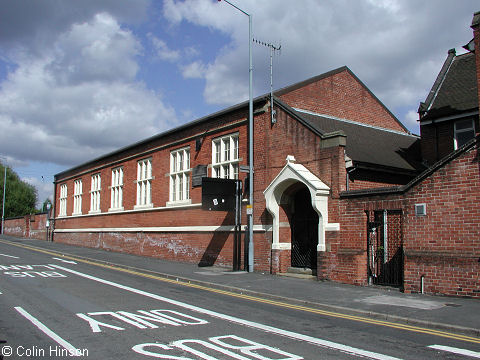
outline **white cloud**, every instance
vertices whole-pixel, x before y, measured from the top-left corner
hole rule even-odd
[[[43,203],[46,199],[50,199],[53,203],[53,184],[41,179],[34,177],[22,177],[21,180],[33,186],[37,189],[37,199],[36,208],[40,208]]]
[[[138,140],[148,137],[176,124],[175,110],[163,103],[160,94],[149,90],[141,82],[135,81],[139,66],[136,58],[141,50],[139,42],[131,32],[122,28],[112,16],[102,12],[86,22],[72,25],[68,30],[59,35],[49,51],[45,49],[42,57],[23,55],[15,59],[17,67],[0,86],[0,128],[9,129],[0,133],[0,152],[7,153],[14,157],[32,161],[48,159],[52,162],[73,165]]]
[[[418,121],[419,119],[419,114],[418,114],[416,109],[411,109],[406,112],[406,114],[403,119],[400,119],[407,128],[412,132],[419,135],[420,134]]]
[[[82,82],[99,81],[106,82],[133,81],[138,70],[138,65],[135,58],[141,51],[141,46],[130,31],[122,29],[116,20],[110,15],[106,13],[96,14],[89,22],[73,25],[69,31],[60,35],[54,46],[53,58],[48,68],[58,83],[72,85]]]
[[[282,54],[274,60],[274,87],[279,88],[334,69],[346,65],[364,82],[381,101],[395,113],[405,108],[415,108],[426,96],[450,48],[460,46],[472,39],[472,32],[469,27],[474,11],[478,10],[478,4],[473,0],[454,2],[446,0],[420,2],[413,0],[354,1],[340,0],[333,2],[321,2],[314,0],[293,1],[285,0],[265,1],[246,0],[237,3],[242,9],[252,14],[254,37],[262,41],[282,44]],[[164,5],[164,15],[173,26],[180,26],[184,22],[211,29],[214,37],[216,32],[229,35],[232,41],[220,51],[210,63],[202,63],[202,71],[193,71],[200,63],[194,62],[184,69],[184,77],[202,77],[206,80],[203,98],[209,103],[228,105],[246,100],[248,92],[248,34],[247,17],[226,3],[204,0],[189,0],[181,1],[165,0]],[[269,50],[254,44],[254,77],[255,95],[267,92],[269,84]],[[402,119],[404,114],[396,114]]]
[[[207,67],[200,61],[196,61],[182,67],[182,74],[184,78],[189,79],[203,78],[205,75],[207,71]]]
[[[59,34],[68,31],[73,23],[82,23],[88,21],[95,15],[103,12],[108,13],[120,21],[132,23],[138,23],[146,19],[150,0],[89,0],[62,2],[55,0],[32,1],[28,0],[0,0],[0,7],[2,11],[2,20],[0,24],[0,44],[3,50],[11,51],[18,48],[20,44],[32,54],[43,54],[46,46],[47,48],[57,39]]]
[[[180,52],[175,50],[171,50],[167,45],[165,41],[157,37],[150,33],[149,32],[148,36],[156,52],[156,56],[162,60],[173,62],[177,61],[180,57],[181,56]]]

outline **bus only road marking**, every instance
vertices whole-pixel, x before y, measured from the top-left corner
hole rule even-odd
[[[339,351],[357,356],[361,356],[368,357],[372,359],[383,360],[398,360],[398,358],[349,346],[334,342],[305,335],[259,323],[220,313],[182,302],[145,291],[87,274],[58,265],[49,264],[51,266],[66,272],[107,285],[133,293],[193,311],[199,313],[240,325],[252,328],[276,335],[287,337],[293,339],[307,342],[314,345]]]

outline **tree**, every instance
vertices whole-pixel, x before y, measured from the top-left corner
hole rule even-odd
[[[7,167],[6,179],[5,202],[5,218],[20,216],[31,214],[36,212],[35,207],[37,199],[37,191],[33,186],[21,180],[17,174],[14,171]],[[2,200],[3,198],[5,167],[0,162],[0,191],[2,195]],[[3,202],[4,201],[0,201],[0,210],[2,210]]]

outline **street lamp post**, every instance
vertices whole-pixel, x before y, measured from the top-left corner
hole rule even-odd
[[[253,225],[253,191],[254,181],[253,158],[253,72],[252,49],[253,36],[252,29],[252,15],[241,9],[227,0],[222,0],[231,6],[248,16],[249,22],[249,108],[248,131],[248,146],[249,168],[249,205],[247,208],[248,240],[249,238],[248,249],[248,271],[253,273],[254,261]]]
[[[2,236],[4,233],[4,223],[5,207],[5,203],[6,185],[6,180],[7,168],[5,164],[4,167],[4,177],[3,196],[2,209],[2,213],[1,232]]]

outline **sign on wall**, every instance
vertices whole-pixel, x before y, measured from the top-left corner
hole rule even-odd
[[[204,177],[202,180],[202,209],[212,211],[232,211],[236,209],[236,185],[238,180]]]

